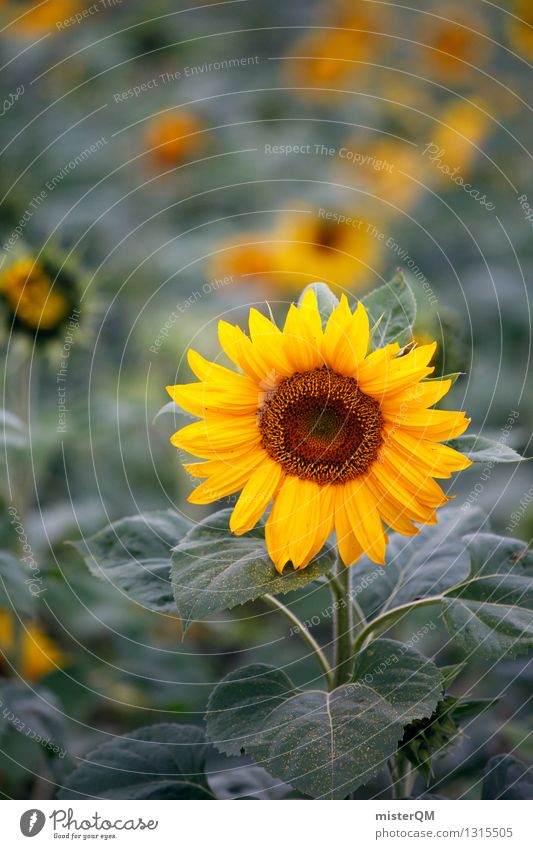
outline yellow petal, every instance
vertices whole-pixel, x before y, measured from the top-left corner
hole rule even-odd
[[[339,553],[344,564],[349,566],[359,560],[363,553],[363,548],[359,543],[352,529],[351,523],[345,505],[346,494],[343,486],[337,486],[336,491],[335,528]]]
[[[363,478],[357,478],[345,487],[346,497],[344,502],[352,530],[361,546],[369,557],[375,562],[382,565],[385,561],[386,537],[376,505],[369,490],[366,486]]]
[[[260,468],[253,472],[243,489],[230,518],[230,530],[237,535],[241,535],[252,529],[263,514],[281,482],[284,474],[282,467],[278,464],[269,460]]]
[[[255,417],[233,417],[231,421],[213,422],[198,422],[188,425],[173,435],[171,439],[172,444],[198,457],[211,458],[239,454],[260,444],[260,434]]]

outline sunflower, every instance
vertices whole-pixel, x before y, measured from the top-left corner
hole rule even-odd
[[[56,333],[67,319],[74,302],[74,284],[69,273],[64,268],[60,270],[49,260],[40,261],[27,257],[15,261],[0,274],[0,294],[8,309],[8,317],[9,325],[32,335],[50,336]]]
[[[429,21],[424,24],[420,40],[422,44],[422,67],[427,67],[434,77],[443,81],[457,83],[468,82],[472,70],[471,65],[475,69],[485,63],[491,51],[491,44],[487,36],[487,29],[484,21],[480,16],[472,14],[471,10],[465,11],[462,6],[457,5],[447,9],[446,17],[430,16]]]
[[[151,158],[156,165],[165,167],[178,165],[194,155],[205,146],[204,124],[194,113],[182,110],[178,113],[161,115],[151,119],[145,134],[145,147]]]
[[[439,121],[436,131],[433,135],[432,142],[438,150],[437,157],[440,164],[448,167],[451,171],[458,169],[464,177],[470,174],[480,154],[480,147],[490,136],[492,120],[490,116],[492,111],[481,101],[466,101],[459,99],[452,99],[444,107],[439,117]],[[445,183],[450,182],[446,173],[439,169],[428,169],[427,180]],[[433,177],[428,173],[433,170]]]
[[[367,198],[368,203],[377,201],[382,215],[392,214],[389,205],[405,212],[417,201],[421,193],[421,187],[419,181],[410,175],[418,175],[420,167],[420,155],[417,147],[393,136],[386,136],[373,142],[356,137],[348,140],[344,150],[349,152],[340,161],[344,177],[353,179],[356,185],[363,185],[372,197]]]
[[[66,661],[65,655],[57,645],[42,629],[36,622],[24,625],[20,655],[20,674],[27,680],[36,680],[54,671],[59,667],[65,665]],[[11,656],[15,648],[15,622],[14,615],[10,610],[0,609],[0,655]]]
[[[270,230],[241,234],[229,242],[223,242],[209,264],[209,275],[215,277],[229,274],[239,277],[265,279],[281,291],[300,289],[302,285],[314,281],[317,276],[337,286],[362,286],[368,283],[381,260],[379,231],[375,224],[361,217],[356,209],[337,214],[322,208],[315,213],[299,208],[297,202],[290,202],[291,211],[281,213]]]
[[[381,261],[381,244],[378,239],[379,229],[356,209],[345,210],[341,213],[320,209],[315,213],[293,211],[281,214],[274,230],[274,238],[278,240],[279,248],[278,268],[286,281],[289,274],[298,286],[315,281],[317,277],[342,287],[353,286],[358,287],[366,285]]]
[[[317,553],[335,528],[340,557],[349,566],[366,553],[375,563],[384,563],[387,537],[384,525],[406,536],[419,533],[415,523],[436,524],[436,508],[449,500],[435,480],[471,465],[469,460],[441,442],[462,434],[469,422],[463,413],[429,409],[449,391],[451,380],[423,381],[434,369],[428,365],[435,351],[435,344],[424,345],[404,354],[395,342],[369,352],[371,335],[368,315],[362,303],[352,312],[344,295],[323,327],[314,289],[307,289],[298,307],[291,305],[282,330],[254,308],[249,315],[250,335],[222,320],[219,324],[219,341],[226,355],[240,370],[239,374],[190,350],[187,359],[199,382],[167,387],[174,402],[202,420],[182,428],[170,439],[175,446],[206,461],[184,465],[188,472],[204,481],[188,497],[193,504],[206,504],[242,490],[231,515],[230,530],[238,536],[251,530],[273,501],[266,525],[266,542],[270,556],[280,574],[290,561],[294,568],[304,568]]]
[[[520,54],[528,59],[533,59],[533,8],[531,4],[531,0],[514,0],[512,12],[515,14],[507,16],[507,22],[506,27],[508,37],[511,47]]]
[[[3,0],[0,4],[0,18],[3,26],[7,26],[6,34],[26,38],[37,37],[46,33],[60,32],[60,28],[57,26],[83,8],[83,4],[78,0],[46,0],[37,4],[34,0],[18,2],[7,2]]]

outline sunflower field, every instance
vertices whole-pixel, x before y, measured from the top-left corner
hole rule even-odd
[[[62,807],[95,800],[456,801],[533,799],[532,687],[533,611],[533,387],[530,368],[533,265],[533,4],[528,0],[401,3],[397,0],[152,0],[5,0],[1,1],[0,340],[2,355],[0,574],[0,796],[5,800],[38,800]],[[32,813],[21,833],[43,828]]]

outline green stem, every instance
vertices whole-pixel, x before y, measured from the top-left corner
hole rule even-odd
[[[350,591],[349,596],[349,601],[352,606],[353,627],[356,631],[365,626],[366,626],[367,622],[364,612],[356,599],[352,597]],[[334,575],[330,574],[328,580],[334,593],[336,598],[340,598],[343,593],[343,588],[341,583]]]
[[[413,609],[424,607],[442,602],[442,596],[434,596],[404,604],[386,612],[369,623],[358,635],[353,646],[353,651],[354,655],[363,648],[368,639],[376,631],[380,634],[391,623]]]
[[[335,602],[333,612],[335,659],[335,687],[348,682],[351,678],[353,662],[352,643],[352,606],[350,602],[350,572],[339,560],[335,579],[332,586],[335,597]]]
[[[328,689],[331,690],[334,682],[333,671],[328,661],[321,648],[304,624],[301,621],[293,612],[276,598],[269,593],[261,597],[267,604],[281,612],[298,630],[297,632],[312,650],[318,662],[327,681]]]

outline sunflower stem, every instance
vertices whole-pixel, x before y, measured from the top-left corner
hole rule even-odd
[[[353,645],[353,654],[355,655],[371,640],[388,628],[390,624],[412,610],[418,608],[436,604],[442,602],[442,596],[435,596],[407,603],[385,612],[372,621],[362,629],[356,638]]]
[[[345,567],[339,557],[337,565],[336,575],[331,585],[335,596],[335,603],[333,609],[334,635],[335,686],[339,686],[349,681],[351,677],[353,661],[352,645],[353,609],[350,600],[350,576],[349,569]]]
[[[273,608],[279,611],[297,628],[297,632],[311,649],[315,656],[327,681],[328,690],[333,689],[334,679],[333,671],[325,655],[317,642],[306,627],[294,613],[274,596],[267,594],[262,597],[264,602]]]

